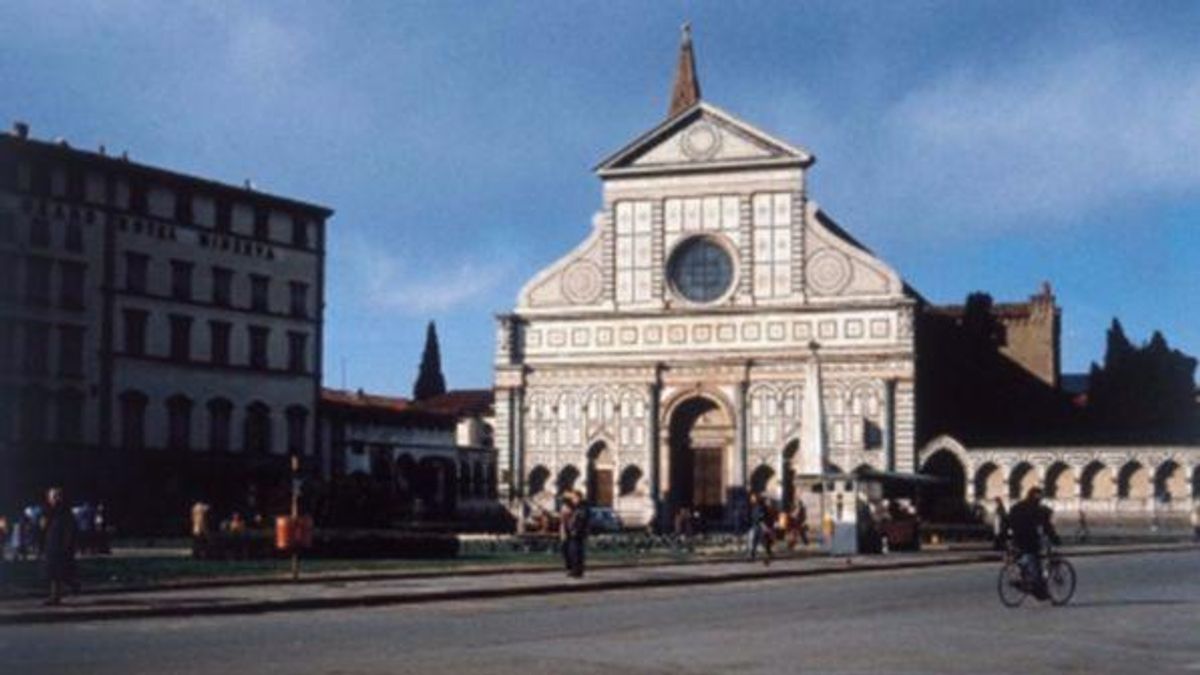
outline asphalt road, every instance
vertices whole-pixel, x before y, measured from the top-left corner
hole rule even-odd
[[[656,590],[646,590],[355,610],[337,610],[248,616],[0,627],[0,671],[7,673],[320,673],[350,675],[369,673],[622,673],[971,672],[1032,672],[1131,673],[1200,672],[1200,556],[1193,552],[1076,558],[1081,583],[1070,607],[1056,608],[1029,602],[1016,610],[1001,607],[995,592],[995,564]]]

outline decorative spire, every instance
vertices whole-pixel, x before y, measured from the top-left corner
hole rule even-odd
[[[668,118],[672,118],[693,106],[701,100],[700,84],[696,73],[695,60],[692,43],[690,23],[684,23],[682,27],[682,37],[679,55],[668,114]]]

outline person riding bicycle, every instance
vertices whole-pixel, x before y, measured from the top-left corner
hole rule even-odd
[[[1019,555],[1019,561],[1026,572],[1027,578],[1032,578],[1034,583],[1032,594],[1041,601],[1048,598],[1047,586],[1041,563],[1042,543],[1043,535],[1056,545],[1060,545],[1061,541],[1051,522],[1053,511],[1040,503],[1044,492],[1036,486],[1029,489],[1025,498],[1012,507],[1008,514],[1008,518],[1012,544]]]

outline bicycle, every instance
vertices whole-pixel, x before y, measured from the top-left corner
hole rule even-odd
[[[1023,556],[1010,545],[1006,550],[1004,562],[999,575],[997,587],[1001,602],[1007,607],[1013,608],[1019,606],[1024,600],[1026,596],[1032,594],[1036,581],[1033,577],[1028,565],[1022,563]],[[1066,605],[1071,599],[1075,591],[1077,578],[1073,565],[1059,554],[1055,549],[1047,545],[1040,560],[1050,602],[1055,606]]]

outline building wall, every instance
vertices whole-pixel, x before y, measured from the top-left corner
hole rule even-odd
[[[497,342],[496,438],[506,497],[549,504],[562,486],[586,490],[587,466],[599,457],[612,464],[614,506],[628,524],[648,524],[661,515],[669,487],[670,419],[678,404],[697,395],[712,400],[733,431],[723,473],[729,490],[743,489],[767,474],[766,490],[779,496],[785,462],[797,461],[787,447],[800,439],[805,376],[814,358],[810,343],[819,343],[831,463],[846,471],[862,465],[902,468],[913,466],[913,303],[893,271],[842,232],[805,193],[807,155],[780,145],[718,111],[703,109],[612,163],[602,165],[603,209],[593,217],[591,234],[571,253],[533,277],[521,292],[514,313],[500,318]],[[684,245],[701,238],[717,243],[732,258],[732,284],[712,302],[689,301],[671,281],[671,262]],[[677,153],[695,133],[717,135],[716,154]]]
[[[158,220],[118,216],[115,241],[114,350],[117,356],[113,383],[114,429],[120,429],[120,396],[127,391],[139,391],[149,396],[146,445],[162,447],[153,439],[165,439],[167,398],[178,393],[193,399],[193,448],[208,448],[206,403],[222,397],[235,406],[233,430],[241,431],[247,406],[260,401],[270,408],[273,425],[270,453],[287,454],[285,413],[289,408],[305,411],[305,454],[312,454],[313,396],[317,350],[317,274],[321,259],[316,251],[296,249],[279,243],[258,243],[235,216],[231,236],[216,235],[200,226],[193,228]],[[147,312],[144,355],[131,354],[124,315],[129,310]],[[183,360],[171,355],[171,317],[185,317],[191,320],[189,356]],[[192,292],[189,300],[172,294],[172,261],[192,264]],[[227,364],[215,363],[212,345],[213,321],[227,324],[229,333]],[[130,253],[148,257],[145,291],[133,288],[128,284]],[[251,326],[267,329],[266,363],[261,367],[251,365]],[[214,271],[218,266],[232,273],[231,294],[227,306],[214,302]],[[268,279],[267,306],[256,310],[252,305],[251,278],[254,274]],[[303,335],[304,346],[299,371],[290,367],[289,335]],[[292,315],[290,282],[301,282],[306,288],[302,314]],[[233,451],[242,450],[242,434],[234,433]],[[117,432],[112,442],[124,443]]]
[[[96,444],[98,405],[96,393],[100,375],[98,350],[100,319],[103,306],[99,299],[101,267],[97,262],[103,246],[102,213],[51,199],[34,198],[15,190],[0,190],[0,317],[0,440],[33,444],[52,442],[74,445]],[[76,396],[78,413],[70,413],[60,401],[63,395]],[[69,268],[82,269],[82,284],[68,284]],[[44,288],[44,293],[34,292],[33,288]],[[79,242],[68,244],[68,236]]]
[[[1001,313],[999,319],[1005,330],[1005,341],[1000,349],[1001,353],[1018,363],[1031,373],[1052,387],[1058,387],[1060,372],[1060,312],[1050,291],[1047,286],[1041,293],[1031,296],[1029,302],[1018,306],[1025,311]]]
[[[0,284],[0,423],[0,457],[8,469],[3,501],[28,500],[50,482],[64,483],[91,499],[136,498],[121,486],[122,476],[136,476],[147,462],[172,467],[177,481],[190,482],[186,471],[199,460],[214,459],[228,469],[256,460],[244,453],[245,418],[250,405],[257,402],[269,409],[270,443],[264,456],[281,457],[289,451],[288,410],[304,424],[292,423],[291,448],[313,455],[320,366],[324,223],[330,212],[323,208],[29,138],[24,133],[0,134]],[[209,401],[221,399],[232,404],[228,452],[212,453],[209,444]],[[62,327],[82,328],[80,373],[61,372]],[[173,397],[190,402],[190,419],[179,416],[187,447],[170,447],[167,402]],[[212,321],[230,324],[228,362],[216,362],[209,344]],[[62,298],[71,265],[82,266],[84,278],[79,306],[64,306]],[[249,325],[269,330],[266,363],[250,364]],[[228,303],[214,302],[213,267],[227,268],[234,278]],[[143,347],[135,350],[125,317],[128,311],[146,313]],[[270,278],[266,307],[251,303],[251,274]],[[82,392],[84,409],[78,419],[57,396],[42,399],[43,393]],[[189,295],[173,285],[172,262],[191,265]],[[189,342],[172,345],[171,317],[190,319]],[[30,299],[43,284],[34,260],[49,259],[51,270],[47,299]],[[21,411],[47,419],[47,433],[30,437]],[[289,332],[305,336],[301,358],[289,364]],[[142,409],[140,442],[125,433],[134,407]],[[130,255],[146,257],[144,284],[130,274]],[[26,364],[44,350],[50,355],[45,373],[30,373]],[[30,320],[49,326],[45,341],[28,339]],[[303,307],[293,307],[289,281],[305,285]]]

